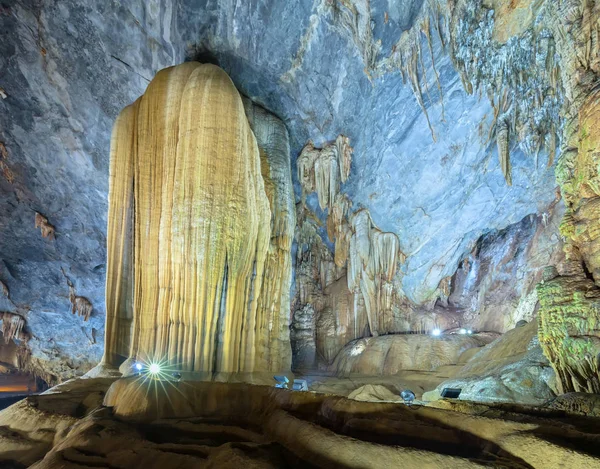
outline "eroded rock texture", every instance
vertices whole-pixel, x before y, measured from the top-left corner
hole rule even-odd
[[[158,72],[142,97],[122,112],[113,129],[109,205],[107,284],[107,324],[105,365],[119,365],[118,357],[148,360],[166,360],[184,370],[212,372],[284,371],[290,367],[288,302],[291,274],[291,243],[294,224],[286,130],[274,119],[248,105],[254,123],[266,145],[262,156],[247,118],[241,97],[226,73],[214,65],[191,62]]]

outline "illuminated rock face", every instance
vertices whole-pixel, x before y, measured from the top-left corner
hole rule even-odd
[[[294,222],[287,140],[287,134],[283,126],[260,118],[259,112],[250,114],[266,145],[261,152],[247,118],[242,99],[227,74],[218,67],[191,62],[160,71],[148,87],[144,95],[121,113],[114,127],[111,146],[106,304],[107,314],[105,364],[116,365],[125,358],[168,360],[184,370],[223,372],[247,372],[286,369],[290,367],[288,330],[289,316],[290,251]]]

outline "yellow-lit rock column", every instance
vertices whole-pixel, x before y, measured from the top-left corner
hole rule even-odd
[[[214,372],[247,372],[289,369],[289,336],[280,335],[289,323],[289,303],[260,297],[264,293],[288,299],[291,268],[289,247],[294,220],[282,228],[278,214],[272,215],[265,184],[273,184],[267,171],[261,175],[261,157],[257,142],[248,122],[241,97],[227,74],[216,66],[191,62],[160,71],[137,102],[124,110],[115,125],[112,143],[108,238],[106,364],[112,365],[126,357],[167,360],[183,370]],[[268,255],[272,230],[284,241],[281,253]],[[279,198],[293,197],[289,183],[289,194],[280,194]],[[274,326],[271,336],[261,337]]]

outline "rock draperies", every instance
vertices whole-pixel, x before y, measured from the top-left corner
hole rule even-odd
[[[334,143],[327,145],[321,149],[316,149],[311,141],[306,145],[298,159],[298,176],[305,194],[317,192],[319,203],[322,210],[333,207],[339,191],[340,183],[345,183],[350,174],[352,151],[348,137],[339,135]]]
[[[298,160],[298,177],[303,189],[303,200],[310,192],[316,192],[320,207],[328,212],[326,226],[327,236],[334,245],[333,255],[323,241],[319,228],[321,223],[303,203],[300,207],[298,228],[296,233],[298,248],[296,260],[296,292],[292,338],[296,352],[294,364],[297,369],[311,368],[315,361],[328,366],[345,344],[354,339],[405,330],[405,319],[400,317],[398,309],[404,298],[399,298],[400,287],[397,274],[398,266],[405,261],[397,235],[380,231],[372,221],[368,210],[362,209],[352,212],[349,198],[340,192],[340,184],[344,182],[350,173],[352,149],[348,138],[340,134],[335,141],[319,150],[310,141],[304,148]]]
[[[347,196],[339,192],[340,183],[345,182],[350,173],[352,149],[348,138],[340,134],[335,142],[317,150],[310,141],[304,148],[298,160],[298,176],[305,194],[316,191],[321,209],[328,209],[327,232],[329,239],[335,243],[334,264],[338,267],[347,267],[347,287],[352,294],[362,296],[370,332],[376,336],[382,329],[387,332],[394,330],[392,323],[383,324],[384,320],[381,316],[390,309],[393,292],[392,282],[399,262],[405,260],[399,248],[399,240],[395,234],[381,232],[373,223],[367,209],[362,209],[350,214],[351,203]],[[363,329],[355,316],[354,327],[354,338],[360,337]],[[321,282],[323,289],[338,279],[332,277],[331,281]],[[321,277],[328,269],[320,269]]]
[[[114,127],[111,148],[106,305],[107,311],[105,364],[114,365],[125,357],[167,360],[183,370],[219,372],[245,372],[289,369],[289,340],[286,336],[289,320],[289,306],[284,307],[291,274],[289,254],[294,223],[284,212],[288,199],[292,201],[287,134],[284,127],[272,126],[263,131],[263,138],[284,139],[282,146],[273,145],[265,151],[261,169],[261,153],[245,113],[241,97],[226,73],[216,66],[191,62],[160,71],[149,85],[144,95],[121,113]]]

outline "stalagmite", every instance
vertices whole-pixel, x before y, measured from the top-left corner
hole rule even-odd
[[[133,265],[133,232],[134,228],[133,181],[133,167],[136,135],[135,126],[139,100],[123,109],[114,124],[111,141],[109,184],[110,184],[107,236],[107,259],[108,257],[106,280],[106,325],[104,362],[111,364],[117,363],[120,357],[129,357],[133,316],[133,298],[134,288]]]
[[[107,318],[105,364],[116,365],[125,358],[168,360],[182,370],[213,372],[250,372],[290,369],[289,337],[285,333],[289,324],[289,283],[291,276],[291,243],[294,220],[287,135],[284,127],[267,123],[259,129],[258,122],[263,117],[252,114],[252,106],[247,109],[265,145],[260,151],[246,115],[242,99],[227,75],[219,67],[191,62],[160,71],[137,102],[123,111],[116,122],[111,143],[111,170],[109,206],[107,288]]]
[[[266,192],[271,210],[271,233],[265,266],[262,291],[258,299],[256,346],[259,360],[268,364],[267,368],[271,370],[280,370],[289,369],[291,361],[290,336],[289,326],[290,288],[292,273],[292,259],[291,252],[296,220],[291,173],[289,140],[287,130],[283,122],[248,99],[243,100],[250,126],[256,138],[260,152],[262,173]]]

